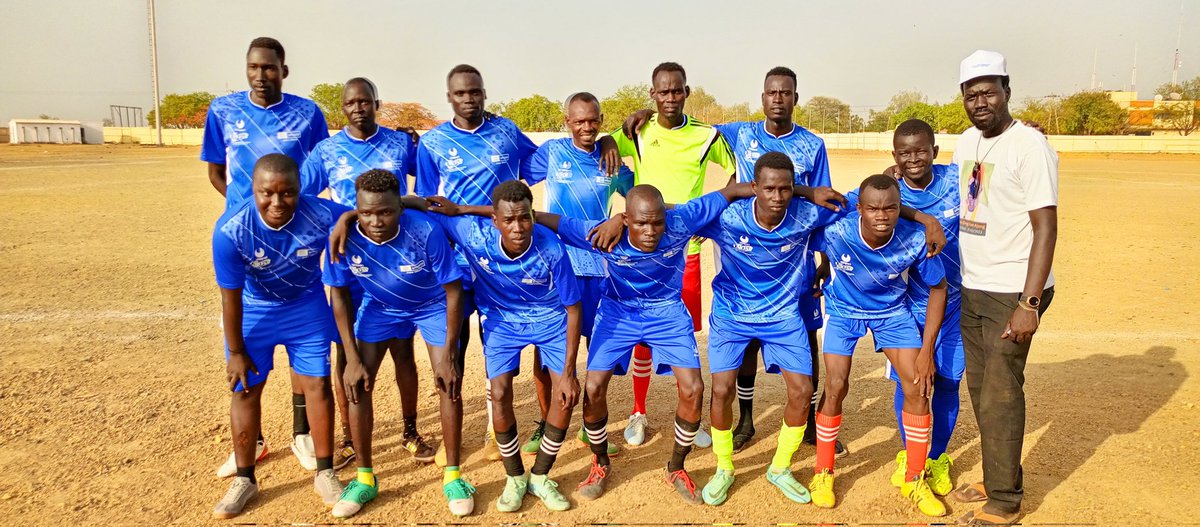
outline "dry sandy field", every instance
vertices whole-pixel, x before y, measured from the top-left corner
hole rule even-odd
[[[0,524],[204,524],[228,485],[213,474],[230,450],[227,390],[224,386],[219,298],[210,263],[210,231],[224,203],[209,185],[196,147],[0,145],[0,411]],[[1028,417],[1025,451],[1027,524],[1195,524],[1190,508],[1200,494],[1200,291],[1194,266],[1200,259],[1200,156],[1062,155],[1056,298],[1036,338],[1027,369]],[[728,502],[719,508],[685,506],[660,480],[670,450],[674,387],[670,379],[656,378],[651,387],[650,422],[657,427],[647,445],[625,449],[614,461],[614,481],[605,497],[553,515],[531,496],[517,515],[496,514],[494,504],[503,484],[502,464],[484,460],[483,364],[476,338],[466,372],[465,474],[478,488],[476,515],[461,521],[470,524],[519,523],[837,523],[868,525],[927,523],[887,482],[899,442],[882,359],[860,343],[842,435],[852,454],[838,462],[838,507],[828,511],[788,503],[762,477],[773,452],[785,392],[780,377],[759,376],[755,443],[735,458],[739,475]],[[390,365],[384,364],[377,397],[376,464],[383,492],[353,523],[444,523],[456,521],[446,511],[437,467],[415,464],[398,445],[402,424]],[[272,454],[258,469],[263,492],[236,523],[336,523],[311,490],[311,474],[301,469],[287,449],[291,427],[287,378],[281,357],[264,396],[264,431]],[[964,386],[962,417],[950,447],[958,482],[981,479],[979,441]],[[844,190],[891,163],[886,153],[832,152],[833,181]],[[588,449],[570,440],[552,474],[568,491],[588,473]],[[628,378],[614,381],[610,436],[619,441],[631,398]],[[441,438],[428,375],[422,376],[419,429],[432,440]],[[537,411],[527,370],[517,381],[517,416],[526,437]],[[713,473],[716,461],[709,450],[696,450],[688,466],[701,485]],[[793,466],[804,482],[814,460],[812,447],[802,446]],[[711,254],[705,254],[705,280],[712,277]],[[950,502],[952,520],[967,509]],[[427,371],[428,359],[418,352],[418,366]]]

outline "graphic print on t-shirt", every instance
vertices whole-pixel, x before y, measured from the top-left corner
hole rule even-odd
[[[970,159],[964,163],[961,170],[962,184],[961,188],[965,190],[962,195],[962,203],[960,209],[960,233],[982,236],[986,234],[988,216],[987,212],[988,196],[988,188],[996,166],[991,163],[980,163]]]

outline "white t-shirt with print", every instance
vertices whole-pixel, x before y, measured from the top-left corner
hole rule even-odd
[[[1018,293],[1024,290],[1033,238],[1033,231],[1028,211],[1058,205],[1058,157],[1041,132],[1016,120],[1009,129],[997,137],[983,138],[979,129],[972,127],[960,136],[953,158],[960,170],[960,242],[963,287],[998,293]],[[1052,271],[1047,278],[1046,288],[1055,284]],[[982,171],[976,171],[977,164],[982,164]]]

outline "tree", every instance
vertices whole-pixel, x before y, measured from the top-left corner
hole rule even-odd
[[[1063,114],[1061,97],[1056,96],[1045,98],[1026,98],[1022,103],[1022,107],[1013,113],[1014,117],[1026,122],[1032,122],[1040,124],[1049,136],[1062,134],[1061,119]]]
[[[202,128],[205,124],[208,107],[217,96],[208,92],[194,92],[185,94],[167,94],[159,104],[163,117],[162,124],[163,128]],[[146,121],[150,127],[155,127],[157,120],[156,112],[152,110],[146,113]]]
[[[348,123],[342,112],[341,105],[342,94],[344,89],[344,83],[329,84],[323,83],[313,86],[310,97],[317,105],[324,114],[327,124],[330,129],[337,129],[346,126]]]
[[[1105,93],[1098,91],[1083,91],[1072,95],[1063,100],[1061,108],[1061,126],[1064,133],[1075,135],[1104,135],[1122,133],[1129,115]]]
[[[936,121],[932,124],[936,132],[952,134],[959,134],[973,126],[969,119],[963,106],[962,96],[958,95],[955,99],[950,102],[938,106],[937,117]]]
[[[38,119],[45,120],[58,120],[60,119],[56,116],[52,116],[48,114],[39,114]]]
[[[649,95],[650,85],[644,84],[626,85],[620,88],[613,94],[601,100],[601,110],[605,118],[605,128],[612,130],[619,128],[626,118],[635,111],[643,109],[654,109],[655,105]]]
[[[922,101],[918,101],[904,106],[889,117],[890,123],[882,131],[892,130],[902,122],[912,119],[918,119],[927,123],[936,130],[938,129],[937,125],[941,109],[941,105],[929,104]]]
[[[851,132],[855,130],[862,131],[865,127],[863,119],[859,116],[852,113],[848,105],[836,98],[823,96],[814,96],[804,106],[803,111],[807,116],[808,123],[806,127],[823,133],[834,133]]]
[[[916,91],[901,91],[891,98],[888,105],[883,110],[870,112],[866,127],[867,131],[881,132],[891,130],[905,119],[898,119],[896,115],[907,107],[918,103],[925,104],[928,100],[923,93]]]
[[[398,103],[392,102],[384,102],[380,107],[377,113],[377,121],[379,125],[389,128],[405,127],[422,130],[430,130],[438,124],[438,120],[433,112],[419,103],[411,102]]]
[[[1170,83],[1166,83],[1158,87],[1155,91],[1156,95],[1161,95],[1165,99],[1170,99],[1171,94],[1180,94],[1180,100],[1192,100],[1190,101],[1200,100],[1200,76],[1190,80],[1186,80],[1182,84],[1174,85]]]
[[[1200,115],[1197,111],[1197,102],[1192,100],[1183,100],[1179,101],[1163,101],[1156,105],[1155,119],[1163,124],[1166,128],[1176,131],[1182,136],[1187,136],[1200,127]]]
[[[563,131],[564,127],[564,115],[561,102],[553,101],[541,95],[536,94],[531,96],[509,102],[488,105],[488,111],[501,115],[513,121],[521,130],[535,132]]]
[[[711,124],[721,123],[725,122],[724,109],[714,96],[705,91],[703,88],[699,86],[691,89],[685,105],[685,113],[703,122]]]

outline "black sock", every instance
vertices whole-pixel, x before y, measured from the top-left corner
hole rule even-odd
[[[744,427],[753,429],[753,401],[755,386],[755,376],[748,376],[738,375],[736,379],[736,386],[739,411],[739,419],[736,427],[739,431]]]
[[[255,475],[255,466],[251,465],[253,466],[247,467],[237,467],[236,477],[247,477],[252,483],[256,484],[257,482]]]
[[[470,341],[470,337],[471,333],[470,328],[471,327],[469,314],[464,313],[465,316],[462,322],[459,337],[459,347],[456,359],[456,363],[459,373],[465,375],[465,361],[466,351]]]
[[[505,431],[496,430],[496,440],[501,453],[507,476],[519,476],[524,474],[524,469],[523,464],[520,458],[520,447],[518,440],[517,428],[515,424]]]
[[[810,346],[810,351],[813,368],[812,371],[811,380],[814,390],[808,412],[807,421],[808,425],[805,430],[802,441],[807,444],[816,444],[816,436],[815,415],[820,395],[818,389],[820,386],[820,365],[821,355],[818,348],[816,333],[815,331],[808,331],[807,336]]]
[[[257,441],[260,442],[265,442],[265,439],[260,428],[260,432],[258,434]]]
[[[543,475],[547,474],[553,465],[564,440],[566,435],[566,430],[558,428],[549,423],[544,423],[544,432],[534,465],[531,469],[531,474]]]
[[[333,459],[332,455],[327,457],[316,457],[317,471],[320,472],[320,471],[333,468]]]
[[[418,417],[414,416],[410,417],[406,416],[403,419],[403,437],[407,439],[415,438],[418,434],[416,423]]]
[[[304,394],[298,394],[292,393],[293,422],[293,436],[310,433],[310,429],[306,413],[306,400]]]
[[[675,441],[670,461],[668,464],[668,470],[672,472],[684,469],[684,461],[686,457],[690,452],[692,448],[692,443],[699,427],[699,421],[693,422],[686,421],[677,415],[675,419]]]
[[[611,462],[608,455],[607,416],[606,416],[594,422],[584,422],[584,429],[590,444],[590,450],[596,458],[596,464],[607,467]]]

